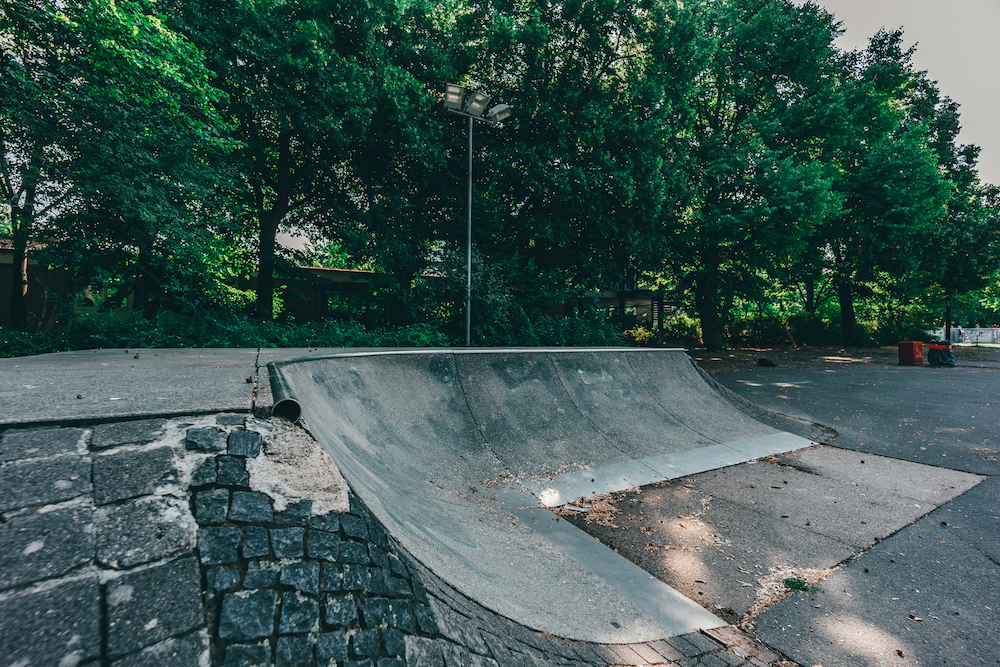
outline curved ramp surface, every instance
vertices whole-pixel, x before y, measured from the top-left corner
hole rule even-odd
[[[353,352],[272,364],[272,383],[299,402],[306,426],[335,459],[354,491],[412,555],[460,591],[494,611],[527,626],[567,638],[608,643],[645,641],[725,625],[722,621],[544,509],[593,494],[618,490],[742,462],[756,457],[811,445],[808,440],[775,430],[739,412],[704,381],[683,350],[611,348],[424,350]]]

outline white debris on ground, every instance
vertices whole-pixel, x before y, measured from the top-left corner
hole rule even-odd
[[[313,501],[312,514],[317,516],[333,512],[349,512],[348,486],[332,458],[308,433],[286,420],[274,417],[270,421],[248,420],[247,429],[260,433],[264,440],[261,454],[247,462],[251,488],[272,497],[275,511],[283,511],[289,502],[298,499],[309,499]]]
[[[785,585],[785,580],[797,580],[807,587],[812,587],[835,571],[837,567],[826,569],[795,568],[786,566],[780,567],[771,567],[769,574],[759,577],[757,581],[760,586],[756,592],[756,598],[753,604],[748,607],[748,611],[739,624],[742,629],[752,629],[753,620],[760,614],[795,591]]]

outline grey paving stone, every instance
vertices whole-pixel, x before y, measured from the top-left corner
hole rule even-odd
[[[704,651],[694,644],[688,641],[687,637],[682,635],[663,639],[668,644],[680,652],[687,658],[694,657],[701,655]]]
[[[253,561],[248,564],[246,573],[244,576],[243,586],[249,589],[270,588],[276,585],[280,569],[279,563],[273,561]]]
[[[318,595],[319,591],[319,582],[320,568],[319,563],[305,561],[307,562],[290,563],[281,567],[280,579],[280,583],[284,585],[291,586],[297,590],[308,593],[312,595]]]
[[[138,650],[173,636],[204,626],[204,614],[201,602],[200,570],[195,558],[184,558],[169,563],[126,575],[107,584],[107,642],[109,655],[118,656]]]
[[[500,665],[512,665],[518,662],[518,658],[511,651],[506,645],[500,637],[487,633],[483,633],[483,639],[488,648],[483,652],[489,655]]]
[[[217,456],[217,475],[216,482],[221,485],[245,488],[249,488],[249,475],[246,469],[244,458],[229,456]]]
[[[178,638],[171,638],[130,655],[124,657],[113,663],[110,667],[192,667],[200,664],[203,656],[207,658],[209,649],[207,636],[203,637],[198,632],[194,632]]]
[[[198,551],[201,563],[205,565],[232,564],[237,562],[241,533],[240,529],[232,526],[207,527],[197,532]]]
[[[96,577],[63,584],[49,590],[17,596],[0,603],[0,665],[48,665],[75,664],[100,656],[101,646],[100,607],[100,591]]]
[[[340,664],[346,661],[348,656],[348,639],[345,630],[337,630],[330,632],[322,633],[317,636],[315,651],[316,657],[319,664],[324,666],[332,664]]]
[[[308,526],[313,504],[312,500],[304,499],[287,502],[285,510],[276,513],[274,517],[274,521],[277,526],[297,526],[304,527]]]
[[[721,649],[724,645],[699,632],[693,632],[680,636],[704,653],[707,653]]]
[[[467,618],[456,613],[443,605],[432,605],[437,620],[437,624],[441,634],[455,642],[466,647],[475,653],[486,653],[486,646],[482,636],[472,623]],[[509,630],[516,630],[519,626],[511,624]]]
[[[224,523],[228,514],[229,496],[229,489],[208,489],[194,493],[194,513],[197,523],[202,526]]]
[[[411,575],[404,575],[409,581],[414,598],[419,602],[425,605],[429,603],[426,589],[421,580],[419,574],[414,571]]]
[[[379,655],[381,642],[379,631],[376,629],[358,631],[352,638],[351,642],[354,653],[359,656],[376,657]]]
[[[404,577],[410,577],[411,575],[403,562],[394,554],[387,554],[389,569],[395,574]]]
[[[368,550],[369,558],[372,564],[383,569],[390,569],[388,554],[381,548],[373,544],[368,544]]]
[[[200,463],[192,474],[191,483],[191,487],[197,487],[204,486],[216,483],[217,475],[217,463],[215,457],[209,457]]]
[[[271,545],[275,557],[280,558],[301,558],[304,554],[304,548],[303,546],[305,529],[298,527],[292,527],[288,528],[275,528],[270,530]]]
[[[412,608],[418,627],[419,631],[428,634],[436,634],[439,632],[433,611],[428,607],[421,605],[414,605]]]
[[[411,636],[405,637],[405,656],[407,667],[444,667],[444,662],[441,645],[437,641],[421,637]]]
[[[646,644],[663,657],[666,661],[671,662],[679,661],[685,658],[685,654],[664,641],[657,641]]]
[[[241,430],[231,431],[228,437],[228,454],[235,456],[254,458],[259,454],[262,443],[262,438],[260,434]]]
[[[89,457],[73,455],[66,455],[48,459],[10,462],[0,467],[0,512],[15,509],[55,503],[73,498],[91,492],[91,463]]]
[[[702,667],[730,667],[726,661],[715,655],[711,654],[706,654],[698,657],[698,664]]]
[[[306,544],[306,549],[307,555],[311,558],[329,560],[333,561],[337,559],[341,542],[339,535],[330,532],[322,531],[311,528],[307,531]]]
[[[323,563],[321,569],[321,574],[320,587],[322,591],[338,591],[342,590],[343,586],[342,576],[338,564],[334,563]]]
[[[259,526],[249,526],[242,526],[242,540],[241,551],[244,558],[251,558],[266,557],[270,555],[270,546],[269,537],[267,529]]]
[[[232,501],[229,518],[234,521],[248,523],[262,524],[271,522],[273,518],[273,512],[271,500],[266,494],[256,492],[234,491]]]
[[[662,662],[663,660],[659,653],[647,645],[643,644],[630,644],[629,647],[643,659],[647,663],[655,663]]]
[[[349,660],[344,663],[344,667],[376,667],[372,659],[367,658],[360,660]]]
[[[387,626],[391,624],[392,617],[388,598],[378,597],[367,597],[361,599],[359,603],[362,621],[366,626],[375,627],[380,625]]]
[[[371,541],[375,543],[375,545],[388,552],[391,548],[389,543],[388,538],[383,526],[372,515],[368,520],[368,525]]]
[[[90,446],[94,449],[104,449],[116,446],[130,444],[135,445],[151,443],[164,435],[167,419],[150,419],[148,420],[136,420],[99,425],[94,427],[90,439]]]
[[[620,656],[619,664],[626,665],[635,666],[647,664],[642,655],[633,650],[631,646],[622,644],[623,645],[609,645],[608,648]]]
[[[31,514],[12,517],[0,525],[0,589],[37,581],[61,575],[77,567],[92,561],[95,555],[95,546],[93,524],[93,508],[84,506],[64,508],[44,514]]]
[[[281,615],[279,625],[279,633],[285,634],[304,633],[318,629],[319,615],[319,604],[316,600],[297,591],[283,593],[281,607]]]
[[[5,431],[0,436],[0,462],[52,456],[60,454],[81,452],[87,431],[77,428],[47,428],[45,429],[13,429]]]
[[[234,568],[211,568],[206,571],[207,591],[210,597],[214,596],[221,592],[225,592],[235,588],[239,585],[239,571]]]
[[[271,663],[271,652],[270,645],[266,643],[260,643],[258,644],[232,644],[225,648],[225,658],[221,667],[270,667]]]
[[[383,658],[379,658],[377,662],[377,667],[406,667],[406,661],[402,658],[396,658],[387,657]]]
[[[388,581],[389,594],[395,597],[410,597],[412,594],[410,586],[408,581],[401,577],[392,577],[390,576]]]
[[[168,446],[140,450],[113,452],[94,457],[94,491],[95,501],[99,504],[150,494],[158,487],[177,482],[177,474],[173,450]]]
[[[390,601],[390,606],[392,613],[392,625],[407,633],[414,633],[417,628],[416,620],[408,601],[401,599],[395,599]],[[486,648],[480,641],[474,643],[469,647],[476,648]],[[475,638],[479,638],[477,632]]]
[[[357,623],[358,619],[358,611],[353,597],[327,595],[324,604],[324,622],[333,629],[346,628],[354,627]]]
[[[125,568],[175,555],[189,554],[195,548],[195,524],[177,499],[149,497],[129,501],[122,505],[99,508],[95,513],[95,526],[97,533],[97,557],[99,562],[107,566]]]
[[[188,450],[210,453],[217,453],[225,450],[227,438],[225,432],[215,428],[189,428],[186,433],[185,445]]]
[[[389,656],[405,657],[405,636],[403,632],[395,628],[387,628],[382,631],[383,640],[383,644]]]
[[[273,589],[241,591],[227,594],[223,600],[219,623],[219,636],[226,640],[241,641],[263,638],[271,635],[274,629],[274,623],[277,606],[277,593]]]
[[[275,667],[307,667],[313,663],[313,647],[309,637],[289,637],[285,636],[278,639],[275,651]]]
[[[241,426],[245,424],[247,418],[247,414],[233,413],[225,413],[216,415],[216,423],[220,426]]]
[[[365,566],[344,564],[343,571],[342,586],[344,590],[355,591],[362,591],[369,588],[371,581],[371,573],[369,568]]]
[[[370,559],[368,555],[368,550],[366,545],[357,542],[349,541],[341,543],[340,560],[343,563],[366,565],[370,563]]]
[[[352,514],[342,514],[340,517],[340,523],[345,535],[350,538],[364,542],[370,541],[370,536],[367,524],[364,519],[358,517]]]
[[[393,588],[392,583],[392,577],[388,570],[380,568],[368,568],[369,572],[369,581],[368,588],[373,594],[381,596],[391,596]],[[357,564],[352,567],[360,567]]]
[[[335,533],[339,530],[341,515],[335,512],[328,512],[330,513],[311,517],[310,522],[310,527],[317,530]]]

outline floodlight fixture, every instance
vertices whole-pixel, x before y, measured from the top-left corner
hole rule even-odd
[[[445,100],[445,108],[451,110],[462,111],[468,90],[466,87],[455,84],[446,83]]]
[[[502,121],[511,115],[511,106],[506,104],[499,104],[488,111],[486,115],[489,122],[493,124],[496,124]]]
[[[471,96],[468,101],[464,110],[468,114],[477,117],[482,116],[483,112],[489,104],[491,97],[479,91],[475,91]]]

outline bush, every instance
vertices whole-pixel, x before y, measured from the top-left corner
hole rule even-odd
[[[80,317],[63,332],[57,334],[21,332],[0,328],[0,357],[21,356],[77,349],[117,348],[298,347],[424,347],[448,345],[448,337],[426,324],[367,331],[357,322],[331,320],[303,323],[252,320],[248,317],[222,311],[195,317],[166,314],[155,320],[147,320],[87,314]]]

